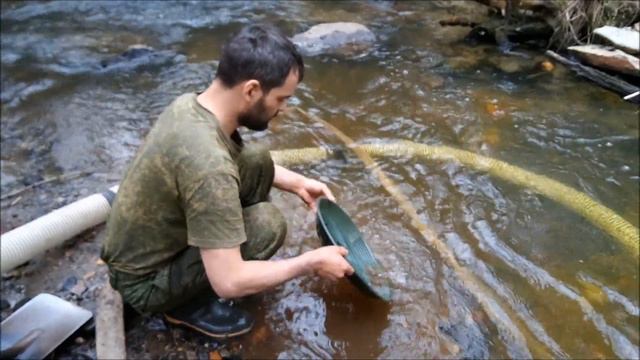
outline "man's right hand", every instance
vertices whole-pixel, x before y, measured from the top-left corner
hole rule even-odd
[[[324,278],[335,281],[347,275],[353,274],[354,270],[350,264],[346,261],[345,257],[349,251],[345,248],[340,246],[325,246],[320,248],[310,251],[305,254],[309,260],[311,269],[318,275]]]

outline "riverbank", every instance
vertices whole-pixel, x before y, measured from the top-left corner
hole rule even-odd
[[[493,10],[490,19],[483,21],[457,16],[439,21],[442,26],[467,26],[472,28],[466,38],[471,43],[495,43],[503,53],[515,56],[527,56],[517,50],[521,48],[545,49],[550,58],[563,64],[580,76],[618,94],[625,100],[640,103],[640,22],[640,2],[625,0],[597,0],[591,1],[565,0],[542,1],[538,0],[476,0]]]

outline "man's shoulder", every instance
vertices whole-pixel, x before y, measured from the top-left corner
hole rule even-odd
[[[161,117],[175,117],[176,115],[180,115],[187,114],[194,111],[193,107],[193,103],[196,96],[196,93],[186,93],[179,96],[173,100],[165,110]]]

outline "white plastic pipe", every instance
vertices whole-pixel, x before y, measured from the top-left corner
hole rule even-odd
[[[104,222],[107,218],[111,208],[108,197],[102,194],[95,194],[67,205],[37,219],[1,235],[0,240],[1,272],[6,272],[42,253],[49,248],[56,246],[90,228]],[[113,194],[117,193],[118,186],[114,186],[108,190]]]

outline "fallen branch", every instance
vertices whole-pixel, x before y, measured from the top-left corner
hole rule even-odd
[[[628,83],[625,81],[601,71],[570,60],[550,50],[548,50],[544,53],[573,70],[576,74],[596,83],[601,86],[625,97],[630,94],[640,91],[640,88]],[[637,97],[625,98],[626,100],[638,103],[638,97]]]
[[[42,180],[29,185],[24,187],[2,195],[0,196],[0,200],[4,200],[15,196],[39,186],[47,183],[64,180],[67,180],[91,174],[91,171],[81,171],[79,172],[73,172],[53,177]]]
[[[112,288],[107,280],[100,291],[100,295],[98,299],[96,319],[96,355],[98,359],[126,359],[126,353],[125,336],[123,312],[123,304],[121,296],[117,291]]]

